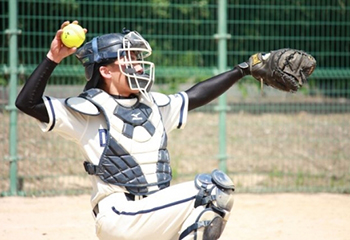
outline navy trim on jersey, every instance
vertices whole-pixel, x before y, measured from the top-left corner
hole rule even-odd
[[[180,112],[180,116],[179,123],[177,127],[179,129],[180,129],[183,123],[183,115],[185,114],[183,114],[185,106],[185,96],[184,98],[183,94],[179,93],[179,94],[181,97],[183,101],[182,104]]]
[[[134,216],[140,214],[144,214],[160,210],[174,206],[180,204],[190,201],[196,198],[196,196],[192,196],[192,197],[185,199],[181,200],[171,203],[161,206],[150,209],[142,210],[135,212],[130,212],[118,211],[113,205],[112,209],[115,213],[119,215],[123,215]]]
[[[52,124],[48,131],[50,131],[54,128],[56,120],[55,114],[52,102],[50,98],[51,97],[46,96],[47,99],[49,103],[52,115]]]

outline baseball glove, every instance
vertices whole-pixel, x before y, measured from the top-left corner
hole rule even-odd
[[[250,72],[252,76],[263,84],[267,85],[280,90],[290,92],[297,92],[307,80],[314,70],[316,66],[316,61],[314,57],[304,51],[286,48],[273,51],[265,54],[263,53],[257,53],[251,56],[249,60]]]

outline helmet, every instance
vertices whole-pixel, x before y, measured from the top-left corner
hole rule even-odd
[[[127,77],[129,86],[133,90],[138,90],[149,100],[148,92],[150,91],[154,81],[154,63],[144,60],[153,53],[149,44],[140,34],[135,31],[130,31],[124,29],[122,33],[114,33],[102,35],[94,38],[76,51],[76,56],[85,68],[85,75],[87,82],[84,90],[97,87],[99,81],[101,77],[97,67],[108,64],[118,60],[120,71]],[[136,71],[134,67],[136,65],[141,65],[143,72],[141,73]],[[131,53],[135,54],[133,57]]]

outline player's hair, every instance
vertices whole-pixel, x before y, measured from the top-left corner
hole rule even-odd
[[[100,67],[102,66],[106,66],[116,61],[116,59],[109,59],[109,60],[102,63],[96,64],[94,64],[91,80],[89,80],[86,84],[84,88],[84,92],[85,91],[92,88],[98,88],[102,81],[104,81],[102,76],[99,70]]]

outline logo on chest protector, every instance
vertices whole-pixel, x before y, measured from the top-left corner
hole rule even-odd
[[[131,114],[132,118],[132,120],[142,120],[142,117],[138,116],[142,113],[140,112],[136,113],[133,113]]]

